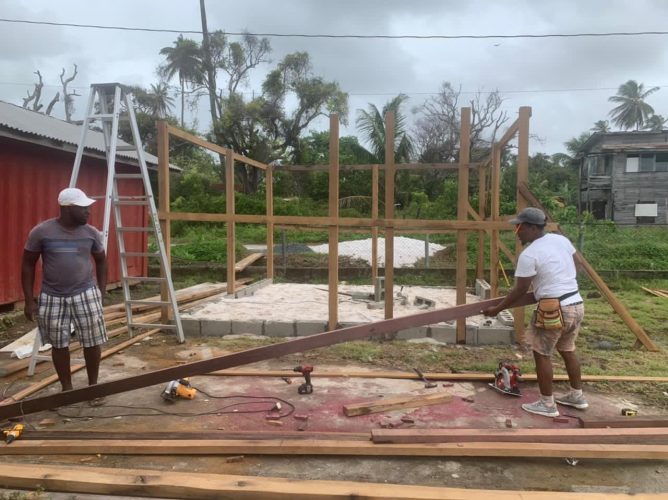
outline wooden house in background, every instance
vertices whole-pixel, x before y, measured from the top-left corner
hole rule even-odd
[[[579,162],[580,181],[578,213],[588,211],[597,219],[611,220],[618,224],[631,225],[652,225],[668,223],[668,129],[660,132],[641,131],[629,132],[594,133],[581,148],[577,158]]]

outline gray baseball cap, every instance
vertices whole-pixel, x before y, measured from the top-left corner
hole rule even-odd
[[[510,220],[510,223],[515,225],[525,223],[536,225],[546,225],[546,217],[545,213],[541,210],[537,208],[533,207],[527,207],[518,213],[516,217]]]

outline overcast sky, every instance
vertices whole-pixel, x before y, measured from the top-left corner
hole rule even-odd
[[[542,152],[550,154],[563,151],[563,142],[589,129],[596,120],[605,119],[612,106],[607,100],[621,83],[631,79],[662,89],[647,99],[658,114],[668,115],[668,36],[653,35],[629,37],[455,40],[270,38],[274,63],[293,51],[309,51],[316,74],[337,82],[350,96],[351,124],[357,111],[371,102],[379,107],[400,92],[410,95],[409,107],[415,107],[447,81],[467,92],[499,90],[505,99],[504,106],[513,120],[520,105],[533,107],[531,153]],[[228,32],[387,35],[493,35],[659,31],[667,31],[668,2],[660,0],[499,0],[495,1],[403,0],[250,0],[238,1],[206,0],[209,30],[221,29]],[[158,81],[155,68],[161,63],[160,48],[172,45],[177,33],[132,32],[0,22],[0,100],[20,104],[36,79],[33,72],[39,69],[45,79],[44,104],[59,90],[59,71],[78,63],[79,74],[72,86],[86,97],[91,83],[114,81],[147,86]],[[0,0],[0,18],[25,20],[183,30],[201,30],[199,0],[116,0],[105,2],[86,0]],[[207,129],[208,100],[201,100],[199,115],[188,114],[190,121],[198,118],[201,131]],[[244,92],[258,91],[265,68],[257,72]],[[81,118],[86,103],[84,97],[77,99],[75,118]],[[342,134],[356,133],[352,127],[342,130]],[[61,104],[53,115],[63,116]],[[200,41],[200,35],[185,35]]]

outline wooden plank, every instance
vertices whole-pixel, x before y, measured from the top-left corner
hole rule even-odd
[[[266,214],[268,219],[266,228],[267,262],[267,279],[274,279],[274,224],[272,221],[274,211],[273,204],[273,167],[270,166],[266,171],[266,181],[265,185],[266,197]]]
[[[410,408],[416,408],[446,403],[452,400],[452,395],[448,393],[443,392],[439,393],[435,393],[385,398],[376,401],[350,404],[344,405],[343,410],[345,415],[349,417],[389,411]]]
[[[21,436],[21,440],[121,440],[125,439],[134,440],[163,440],[180,439],[201,440],[214,439],[234,440],[238,439],[251,440],[303,440],[307,439],[326,440],[337,440],[342,439],[350,441],[355,440],[368,442],[370,438],[370,432],[325,432],[303,431],[264,431],[260,430],[246,431],[221,431],[210,429],[199,431],[168,431],[154,432],[114,431],[90,431],[78,429],[69,431],[61,430],[34,430],[28,429]]]
[[[165,471],[146,469],[132,469],[108,468],[70,465],[20,464],[4,464],[0,471],[0,482],[5,488],[33,490],[37,486],[47,491],[115,496],[133,496],[217,500],[223,498],[246,500],[367,500],[617,500],[625,499],[642,500],[657,500],[665,495],[636,493],[632,495],[613,493],[522,491],[469,489],[381,483],[322,480],[296,480],[292,478],[264,477],[202,473]]]
[[[498,221],[500,216],[500,204],[501,148],[497,143],[492,146],[491,179],[491,205],[490,209],[491,213],[490,217],[492,222]],[[490,277],[489,282],[491,290],[491,296],[494,297],[498,296],[498,277],[499,257],[498,253],[499,239],[499,229],[491,228],[490,243]]]
[[[159,212],[165,213],[169,213],[170,209],[170,183],[169,160],[169,126],[166,121],[161,120],[157,122],[158,136],[158,190]],[[167,284],[165,270],[171,270],[171,220],[167,217],[158,217],[159,221],[159,230],[162,235],[162,239],[164,243],[165,255],[165,260],[164,267],[160,265],[160,276],[163,280],[160,285],[160,300],[163,302],[169,302],[169,288]],[[170,319],[170,311],[167,305],[161,307],[160,321],[164,324],[168,323]],[[146,220],[143,226],[148,226],[150,221]],[[127,283],[123,283],[127,293]],[[146,213],[143,214],[144,218],[146,218]]]
[[[515,254],[513,253],[503,241],[499,240],[498,243],[499,248],[506,256],[511,262],[515,262],[516,258]],[[473,209],[469,204],[467,209],[468,213],[474,220],[479,221],[483,220]],[[489,235],[492,233],[488,230],[483,230],[479,232]],[[484,274],[482,277],[484,278]],[[483,240],[484,243],[484,237]]]
[[[483,457],[566,458],[618,459],[625,460],[668,460],[668,445],[623,444],[493,442],[417,443],[375,444],[371,442],[355,440],[223,440],[215,439],[193,440],[120,440],[17,440],[9,445],[0,442],[0,455],[10,456],[25,455],[71,455],[92,454],[115,455],[270,455],[348,456]]]
[[[650,351],[655,352],[660,352],[659,348],[649,337],[644,330],[635,320],[623,304],[617,298],[604,281],[579,251],[576,251],[575,258],[576,263],[585,271],[611,306],[641,343]],[[535,206],[541,208],[545,213],[549,220],[554,220],[549,212],[531,192],[526,184],[520,185],[520,191],[522,195]],[[564,235],[559,226],[557,232]]]
[[[174,136],[185,140],[191,143],[199,146],[222,155],[226,155],[229,150],[216,144],[207,141],[174,126],[167,125],[167,127],[169,134]]]
[[[371,275],[372,285],[375,285],[378,274],[378,226],[371,227],[371,235],[372,239],[371,244]],[[371,216],[373,220],[378,219],[379,201],[379,166],[375,164],[372,173],[372,197]]]
[[[558,443],[658,444],[668,444],[668,428],[663,428],[637,428],[621,429],[599,428],[589,429],[579,428],[559,429],[556,433],[554,429],[465,429],[461,428],[441,429],[371,429],[372,443],[428,443],[451,442],[513,442]]]
[[[235,190],[234,185],[235,181],[234,160],[234,154],[231,150],[227,150],[225,157],[225,182],[226,204],[226,214],[232,217],[227,223],[226,229],[227,245],[227,257],[226,261],[227,281],[227,293],[232,295],[235,291],[235,266],[231,265],[236,261],[236,253],[235,246],[236,242],[235,227]]]
[[[465,166],[470,160],[471,108],[465,107],[461,109],[460,146],[459,156],[458,187],[457,219],[461,221],[468,220],[467,208],[469,207],[469,170]],[[468,235],[466,231],[458,231],[456,243],[456,304],[466,304],[466,288],[468,260]],[[456,343],[461,344],[466,344],[466,318],[459,318],[456,323]]]
[[[233,155],[235,160],[246,165],[261,169],[261,170],[265,170],[269,167],[266,164],[243,155],[235,152]]]
[[[338,266],[339,230],[338,225],[333,224],[328,227],[328,330],[336,329],[338,322]],[[329,150],[329,174],[328,179],[329,183],[328,214],[330,218],[338,220],[339,216],[339,119],[338,114],[330,114],[330,121]]]
[[[648,427],[652,428],[663,427],[668,427],[668,417],[664,417],[658,416],[654,417],[648,416],[646,417],[637,416],[633,417],[620,417],[608,419],[581,417],[578,418],[581,426],[585,428],[605,428],[605,427],[618,429],[621,428],[643,428]]]
[[[480,302],[420,313],[377,322],[366,325],[359,325],[287,341],[273,345],[259,347],[240,352],[132,376],[126,378],[36,398],[18,403],[0,402],[0,419],[29,414],[46,409],[79,402],[149,386],[168,382],[175,379],[204,374],[218,370],[274,358],[294,353],[401,330],[408,328],[455,320],[461,316],[470,316],[479,314],[481,310],[498,305],[502,299],[496,298]],[[535,302],[533,294],[527,294],[519,302],[526,305]]]
[[[435,170],[459,170],[459,165],[451,163],[399,163],[394,165],[396,170],[410,170],[414,171]],[[294,171],[309,172],[328,171],[330,165],[320,164],[312,165],[283,165],[277,168],[278,171]],[[340,171],[364,171],[373,170],[375,164],[346,164],[340,166]],[[470,163],[466,165],[469,168],[476,168],[481,164],[477,163]],[[380,169],[384,170],[385,166],[380,164]]]
[[[245,269],[250,265],[264,257],[263,253],[257,252],[259,253],[252,253],[244,258],[237,262],[234,267],[236,272],[241,272]]]
[[[497,143],[499,148],[504,148],[507,144],[515,135],[518,132],[520,124],[520,120],[519,118],[514,122],[513,122],[501,138]]]
[[[389,110],[385,115],[385,161],[384,165],[385,171],[385,216],[386,222],[394,220],[394,213],[395,195],[394,197],[396,171],[395,166],[395,153],[394,149],[395,133],[395,114]],[[394,282],[394,225],[390,224],[385,230],[384,235],[385,240],[384,297],[384,317],[387,319],[393,318],[394,292],[393,290]]]

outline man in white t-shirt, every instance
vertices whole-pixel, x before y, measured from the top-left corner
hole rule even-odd
[[[560,416],[555,402],[579,409],[587,408],[588,404],[582,393],[580,362],[575,352],[575,343],[584,315],[583,300],[579,292],[576,276],[577,272],[574,258],[576,250],[566,237],[544,232],[546,217],[543,211],[537,208],[530,207],[523,210],[510,222],[515,225],[515,233],[523,245],[528,245],[519,256],[515,273],[515,285],[498,306],[486,309],[482,312],[488,316],[496,316],[500,311],[512,307],[520,297],[524,296],[532,285],[535,299],[556,298],[560,300],[563,322],[562,328],[548,330],[536,327],[534,315],[526,335],[526,341],[533,351],[541,398],[536,402],[522,405],[523,409],[531,413],[551,417]],[[552,390],[553,377],[552,356],[556,348],[565,362],[571,388],[570,392],[562,396],[553,397]]]

